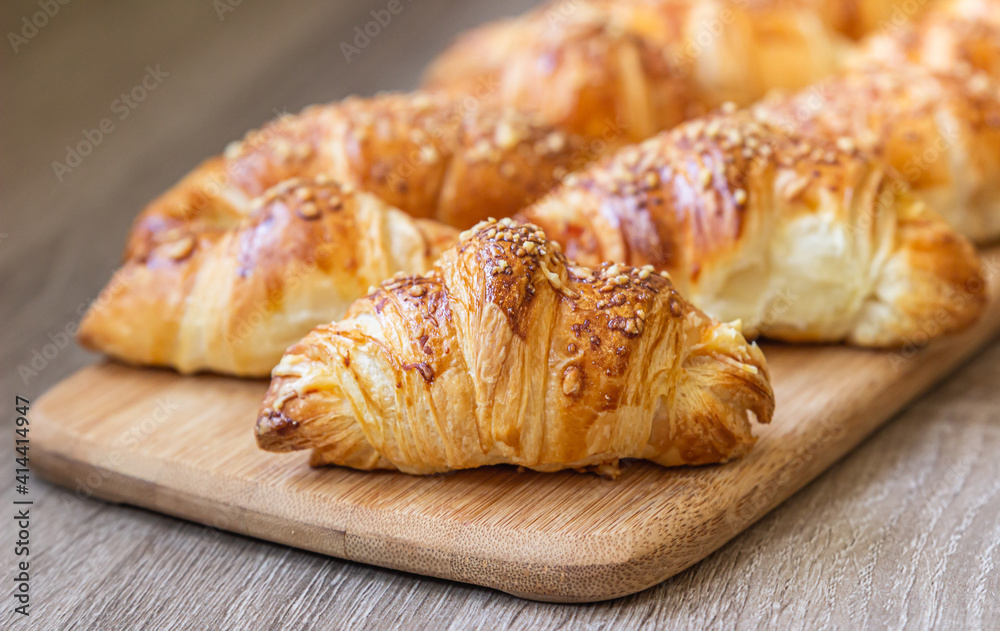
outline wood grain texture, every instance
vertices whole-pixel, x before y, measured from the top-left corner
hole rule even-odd
[[[1000,493],[1000,447],[999,344],[995,343],[943,384],[911,406],[827,472],[707,559],[652,589],[625,598],[591,605],[559,605],[522,600],[493,590],[358,564],[227,533],[143,510],[76,498],[73,493],[32,478],[31,494],[38,518],[33,527],[34,613],[26,621],[0,609],[0,629],[134,629],[483,628],[761,628],[997,628],[1000,624]],[[118,262],[129,224],[139,208],[201,160],[281,108],[416,84],[419,69],[460,29],[531,4],[419,0],[397,25],[347,65],[338,45],[378,2],[245,1],[220,21],[209,2],[127,3],[93,0],[69,3],[19,52],[1,46],[0,162],[0,306],[0,401],[10,403],[15,392],[33,398],[95,358],[70,344],[29,377],[16,374],[58,333],[79,320],[78,306],[94,298]],[[111,101],[135,84],[147,63],[160,63],[174,75],[61,184],[49,165],[108,112]],[[3,32],[20,30],[21,20],[39,9],[33,0],[0,3]],[[0,424],[9,454],[12,415],[2,414]],[[0,549],[13,546],[12,529],[0,527]]]
[[[633,461],[615,481],[575,473],[543,474],[496,466],[435,476],[412,476],[396,472],[361,472],[335,467],[310,469],[305,454],[269,454],[257,449],[252,429],[265,387],[264,382],[209,376],[182,377],[171,372],[133,368],[111,363],[86,368],[57,386],[36,405],[33,424],[35,469],[84,498],[93,496],[156,510],[219,528],[351,560],[487,586],[527,598],[555,602],[588,602],[621,597],[651,587],[702,559],[811,480],[905,404],[1000,331],[1000,301],[994,300],[977,327],[915,351],[876,352],[837,346],[764,345],[771,369],[777,405],[773,423],[759,430],[760,440],[748,457],[723,466],[671,469]],[[989,274],[991,295],[1000,295],[1000,274]],[[1000,248],[988,257],[986,269],[1000,268]]]

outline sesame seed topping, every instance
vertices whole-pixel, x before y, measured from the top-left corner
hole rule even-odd
[[[974,75],[968,82],[968,88],[973,95],[977,95],[984,94],[989,88],[989,77],[984,73],[981,72]]]
[[[420,155],[421,161],[425,164],[431,165],[436,163],[440,156],[437,150],[431,145],[423,145],[420,150]]]
[[[551,133],[547,136],[545,141],[547,149],[552,153],[556,153],[560,151],[565,147],[566,139],[562,133],[556,131]]]
[[[315,219],[319,217],[321,213],[319,207],[313,202],[306,202],[299,207],[297,214],[304,219]]]
[[[507,121],[502,121],[497,127],[495,133],[495,139],[498,146],[503,149],[508,149],[519,143],[519,138],[512,125]]]
[[[713,176],[711,171],[706,168],[702,168],[699,173],[699,182],[703,188],[707,189],[711,183]]]
[[[425,293],[425,288],[420,285],[411,285],[408,290],[409,295],[413,297],[422,297]]]
[[[738,205],[742,205],[746,203],[747,199],[747,192],[741,188],[734,191],[734,200]]]
[[[567,396],[574,396],[578,394],[582,388],[583,377],[581,369],[576,366],[569,366],[564,373],[564,378],[562,384],[562,392]]]
[[[281,158],[287,158],[291,153],[292,149],[291,145],[287,140],[283,139],[278,139],[274,145],[275,153]]]
[[[802,193],[807,187],[810,181],[809,176],[801,176],[785,186],[782,192],[783,198],[787,201],[792,201]]]
[[[178,260],[185,258],[193,251],[195,244],[194,238],[190,235],[185,235],[180,239],[168,245],[164,252],[169,259]]]

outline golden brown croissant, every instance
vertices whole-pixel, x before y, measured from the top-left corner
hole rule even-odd
[[[431,66],[426,81],[429,88],[468,94],[485,91],[504,104],[540,113],[546,121],[613,145],[640,140],[727,101],[748,103],[773,88],[798,88],[834,71],[843,54],[846,41],[829,27],[809,2],[717,0],[583,0],[571,4],[551,2],[521,17],[489,24],[466,33]]]
[[[856,39],[875,30],[888,31],[907,23],[935,1],[877,0],[579,0],[570,4],[552,1],[518,18],[501,19],[465,33],[434,62],[427,75],[427,86],[469,94],[493,93],[505,103],[542,112],[549,120],[589,136],[620,136],[619,140],[640,140],[729,100],[745,104],[776,88],[800,88],[832,72],[854,48],[837,33]]]
[[[398,271],[422,273],[458,234],[442,223],[415,220],[389,206],[397,206],[413,216],[465,227],[490,214],[509,215],[542,193],[551,182],[588,158],[578,138],[511,111],[494,111],[465,100],[417,93],[348,100],[338,104],[309,108],[299,115],[282,118],[230,147],[224,155],[207,161],[149,206],[137,220],[129,238],[124,265],[81,324],[80,340],[84,345],[135,363],[173,366],[184,372],[207,369],[240,375],[265,376],[287,346],[317,324],[336,318],[369,286]],[[338,206],[324,211],[327,198],[339,200]]]
[[[206,370],[245,376],[266,376],[287,348],[318,323],[343,314],[349,305],[369,287],[399,270],[418,272],[428,269],[441,251],[454,243],[458,232],[435,221],[414,219],[374,197],[321,176],[315,179],[287,179],[257,199],[254,213],[234,224],[188,226],[161,233],[142,258],[131,258],[120,268],[81,322],[78,338],[83,345],[133,363],[173,367],[182,372]]]
[[[740,318],[746,331],[792,341],[845,341],[866,346],[896,346],[958,329],[975,320],[985,304],[979,261],[971,245],[847,138],[800,135],[758,120],[746,111],[727,112],[695,120],[632,147],[565,179],[562,186],[523,213],[523,218],[541,226],[551,238],[563,244],[568,257],[589,265],[607,259],[669,270],[680,292],[712,316],[725,320]]]
[[[957,68],[947,73],[932,71],[907,61],[889,66],[877,66],[853,71],[825,81],[792,96],[774,96],[753,107],[757,116],[779,127],[806,134],[845,139],[890,165],[909,185],[915,193],[960,232],[978,241],[1000,237],[1000,84],[981,72]]]
[[[574,266],[535,227],[504,220],[477,225],[424,276],[397,276],[354,304],[343,321],[318,327],[288,351],[276,369],[257,422],[257,444],[273,452],[313,448],[312,465],[337,464],[362,469],[394,469],[419,474],[505,463],[543,471],[589,467],[613,473],[620,458],[644,458],[666,465],[718,463],[744,454],[752,446],[751,421],[770,422],[774,400],[763,355],[740,334],[738,324],[716,323],[681,298],[666,278],[645,269],[614,265],[591,269]]]

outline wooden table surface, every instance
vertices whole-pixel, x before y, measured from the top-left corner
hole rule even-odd
[[[88,500],[32,477],[31,574],[32,613],[28,619],[13,614],[9,587],[4,587],[0,628],[160,629],[211,628],[579,627],[736,628],[782,627],[997,628],[1000,624],[1000,412],[1000,344],[993,344],[946,382],[915,404],[812,484],[705,561],[653,589],[624,599],[590,605],[553,605],[525,601],[486,589],[355,564],[222,532],[137,509]],[[380,0],[326,2],[227,0],[152,3],[70,2],[43,21],[38,2],[18,0],[0,7],[7,41],[2,54],[0,189],[0,335],[5,475],[13,475],[12,424],[15,393],[35,401],[49,386],[95,358],[65,340],[88,301],[93,299],[117,263],[130,221],[142,206],[202,159],[277,113],[345,95],[416,86],[421,68],[456,32],[488,18],[521,11],[531,0],[498,3],[451,0],[402,0],[403,10],[349,62],[340,48],[387,2]],[[57,175],[52,162],[66,163],[67,146],[79,143],[107,117],[113,125],[78,165]],[[14,575],[14,523],[7,517],[0,520],[4,580]],[[152,89],[132,108],[119,99],[145,80]],[[8,515],[14,484],[4,483]],[[24,27],[34,16],[41,28]]]

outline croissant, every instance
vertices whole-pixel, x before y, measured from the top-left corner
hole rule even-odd
[[[953,231],[899,180],[894,178],[847,138],[800,135],[755,118],[750,112],[729,110],[694,121],[625,149],[578,173],[569,175],[551,194],[522,213],[521,218],[540,225],[550,237],[564,246],[567,256],[585,265],[608,259],[669,270],[680,293],[714,317],[724,320],[741,319],[746,333],[793,341],[845,341],[862,346],[897,346],[960,329],[979,317],[985,302],[979,259],[968,241]]]
[[[140,259],[130,258],[117,272],[82,320],[78,335],[81,344],[135,364],[170,366],[184,373],[206,370],[244,376],[266,377],[286,348],[317,324],[344,313],[349,305],[369,287],[399,270],[418,271],[427,270],[440,253],[455,242],[458,231],[432,220],[417,220],[368,194],[319,176],[314,179],[286,179],[255,200],[256,211],[232,226],[172,228]]]
[[[818,10],[804,2],[719,0],[583,0],[571,3],[550,2],[523,16],[488,24],[464,34],[430,66],[426,79],[427,88],[469,94],[484,91],[506,105],[537,112],[550,123],[613,146],[641,140],[728,101],[746,104],[774,88],[798,88],[834,71],[845,54],[848,41],[824,22]]]
[[[81,324],[79,340],[85,346],[134,363],[172,366],[183,372],[206,370],[249,376],[266,376],[286,347],[317,324],[342,316],[347,306],[370,286],[397,271],[422,273],[458,235],[446,224],[467,227],[488,214],[509,215],[542,193],[557,178],[589,159],[580,139],[510,110],[495,111],[468,101],[419,93],[347,100],[338,104],[308,108],[301,115],[284,117],[229,147],[225,155],[208,160],[145,209],[136,221],[126,247],[125,262]]]
[[[256,425],[258,446],[273,451],[312,449],[312,465],[336,464],[361,469],[391,469],[420,474],[506,463],[543,471],[590,467],[612,475],[620,458],[645,458],[664,465],[718,463],[742,455],[753,445],[752,421],[770,422],[774,401],[764,357],[739,331],[739,325],[715,322],[682,299],[663,275],[617,264],[593,269],[573,266],[537,228],[507,219],[478,224],[424,276],[396,276],[353,304],[343,321],[318,327],[289,349],[276,368]]]

